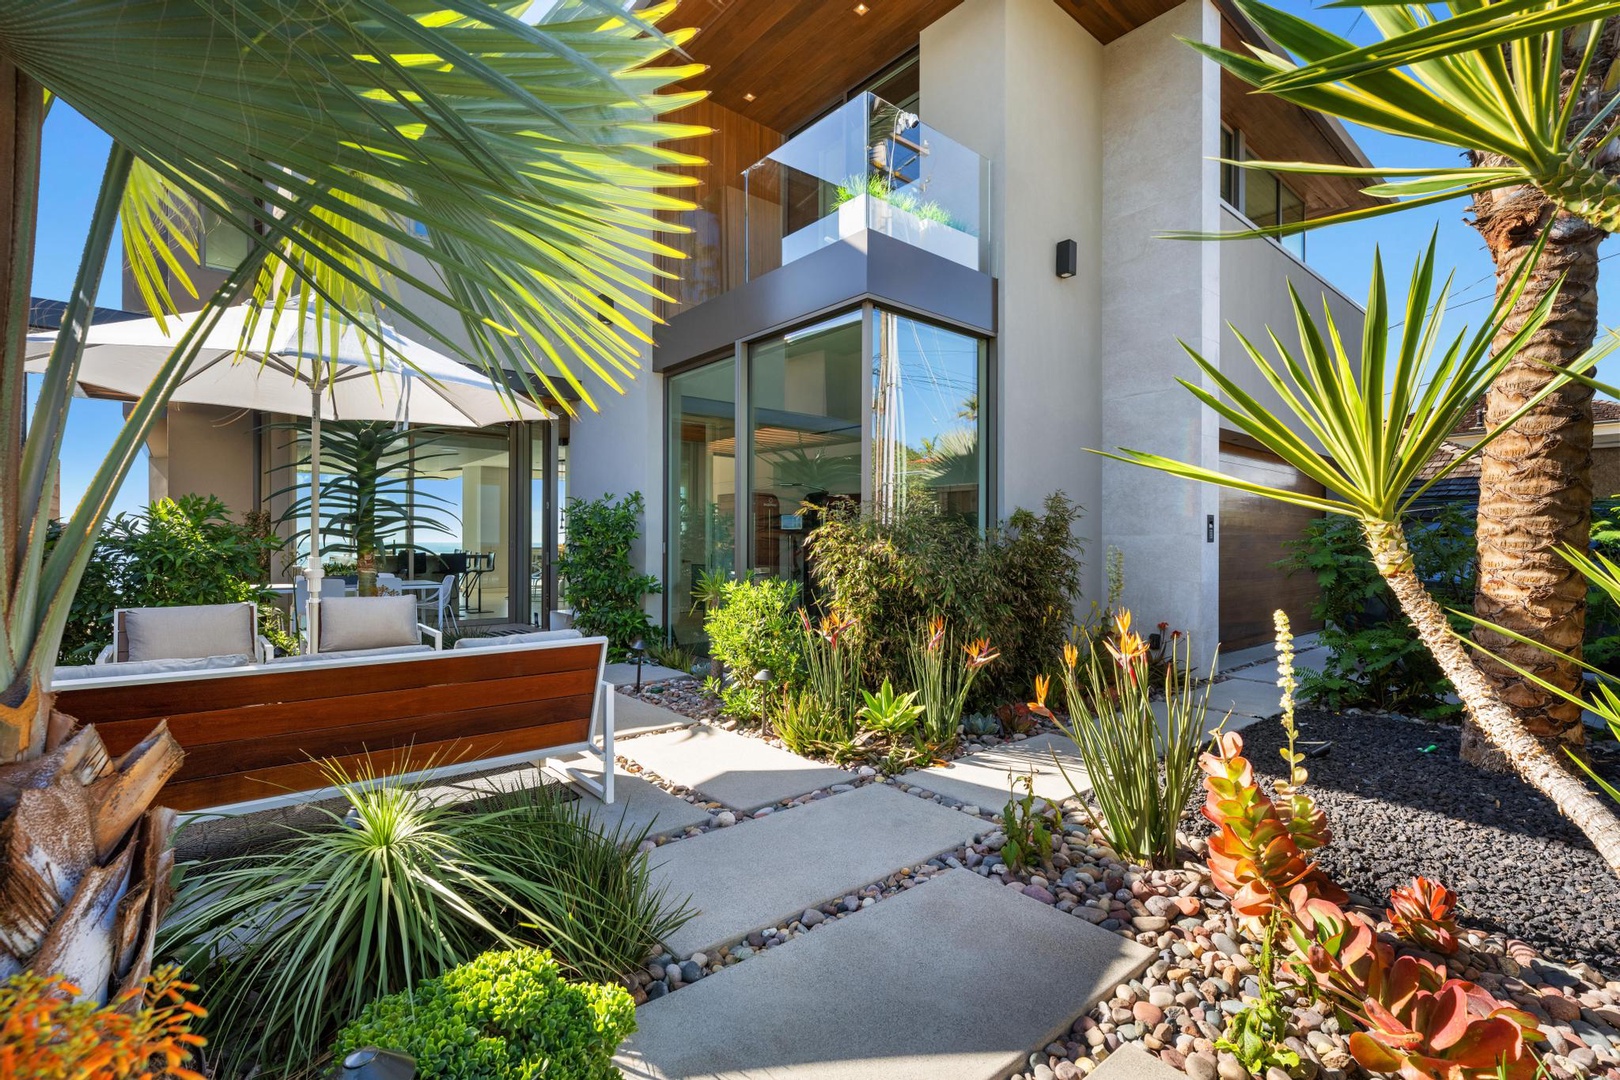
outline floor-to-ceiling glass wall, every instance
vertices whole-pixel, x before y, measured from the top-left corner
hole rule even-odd
[[[759,572],[809,584],[804,541],[828,509],[838,504],[858,506],[862,497],[863,313],[857,311],[754,344],[750,349],[749,391],[750,567]]]
[[[987,521],[987,348],[982,339],[871,305],[746,345],[741,379],[734,354],[667,377],[667,621],[676,642],[702,644],[701,583],[704,573],[746,570],[799,582],[811,595],[807,538],[832,508],[889,514],[911,509],[931,509],[982,527]],[[746,497],[740,508],[734,496],[739,484]]]
[[[985,360],[985,344],[979,339],[923,321],[879,309],[874,314],[872,373],[872,497],[876,511],[885,515],[926,506],[977,525],[981,523],[984,483],[983,427],[980,404]]]
[[[728,359],[671,377],[668,381],[668,446],[667,541],[668,619],[674,641],[690,645],[701,640],[704,616],[701,583],[730,575],[734,568],[736,491],[736,427],[735,360]]]

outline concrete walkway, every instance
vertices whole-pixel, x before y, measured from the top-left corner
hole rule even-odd
[[[639,1008],[637,1033],[626,1043],[617,1062],[626,1076],[638,1080],[942,1080],[995,1080],[1013,1071],[1033,1048],[1057,1036],[1081,1013],[1150,963],[1150,950],[962,870],[955,870]]]
[[[999,811],[1010,798],[1012,777],[1032,776],[1034,795],[1054,804],[1073,797],[1077,787],[1082,793],[1090,790],[1090,784],[1075,744],[1068,738],[1054,734],[1042,734],[1020,742],[1011,742],[970,754],[944,765],[909,772],[899,777],[902,782],[993,812]]]
[[[689,895],[698,915],[665,943],[681,959],[699,951],[710,952],[753,931],[787,922],[808,908],[838,898],[903,867],[912,866],[966,842],[990,827],[982,820],[882,785],[873,785],[669,844],[653,854],[652,880],[673,896]]]
[[[628,694],[616,694],[614,699],[615,705],[615,736],[627,736],[690,726],[695,722],[681,713]]]
[[[692,789],[735,810],[748,812],[856,778],[852,773],[804,759],[755,738],[734,734],[706,724],[697,724],[681,730],[629,739],[615,747],[618,753],[674,785]]]

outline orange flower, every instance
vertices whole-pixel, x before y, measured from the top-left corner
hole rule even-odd
[[[1052,719],[1052,714],[1046,705],[1046,700],[1050,691],[1051,677],[1043,674],[1035,676],[1035,692],[1036,700],[1027,704],[1030,711]]]
[[[1118,665],[1123,669],[1129,672],[1133,682],[1137,679],[1137,662],[1148,655],[1149,648],[1145,639],[1130,630],[1131,618],[1129,611],[1123,611],[1114,618],[1117,642],[1105,642],[1106,646]]]
[[[1079,651],[1075,644],[1071,641],[1065,643],[1063,650],[1063,657],[1066,667],[1071,671],[1075,669],[1077,665],[1079,657]]]
[[[968,656],[968,668],[975,670],[988,664],[998,658],[1000,654],[990,643],[988,638],[981,638],[964,646],[964,650]]]
[[[925,648],[929,652],[936,652],[942,645],[946,630],[946,624],[943,616],[935,615],[930,621],[929,627],[930,631],[930,637]]]

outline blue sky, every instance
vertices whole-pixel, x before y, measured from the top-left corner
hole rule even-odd
[[[1352,298],[1365,296],[1374,248],[1381,248],[1397,303],[1411,266],[1434,230],[1438,229],[1440,267],[1456,269],[1454,299],[1446,322],[1449,334],[1478,323],[1488,311],[1493,291],[1490,260],[1477,233],[1466,222],[1466,204],[1461,200],[1366,222],[1311,232],[1308,241],[1309,263]],[[59,103],[52,110],[46,127],[33,290],[35,295],[60,300],[70,291],[105,159],[107,140],[97,129]],[[64,508],[72,507],[111,442],[122,416],[117,404],[79,399],[74,404],[63,463],[62,490]],[[1376,166],[1457,165],[1458,150],[1353,128],[1352,132]],[[1303,0],[1284,0],[1285,6],[1359,42],[1374,39],[1375,31],[1352,10],[1318,7]],[[147,468],[143,454],[120,495],[116,509],[135,509],[145,502]],[[1620,276],[1600,291],[1599,314],[1603,326],[1620,326]],[[105,306],[121,305],[121,281],[116,254],[101,284],[100,303]],[[1619,358],[1605,365],[1601,377],[1620,378]],[[1620,241],[1612,237],[1602,248],[1605,258],[1620,252]]]

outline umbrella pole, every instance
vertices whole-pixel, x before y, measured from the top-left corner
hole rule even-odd
[[[310,467],[311,475],[310,505],[309,553],[304,573],[308,587],[308,610],[307,614],[308,638],[306,652],[319,652],[319,626],[321,590],[324,573],[320,553],[319,494],[320,490],[321,396],[318,363],[311,381],[312,398]]]

